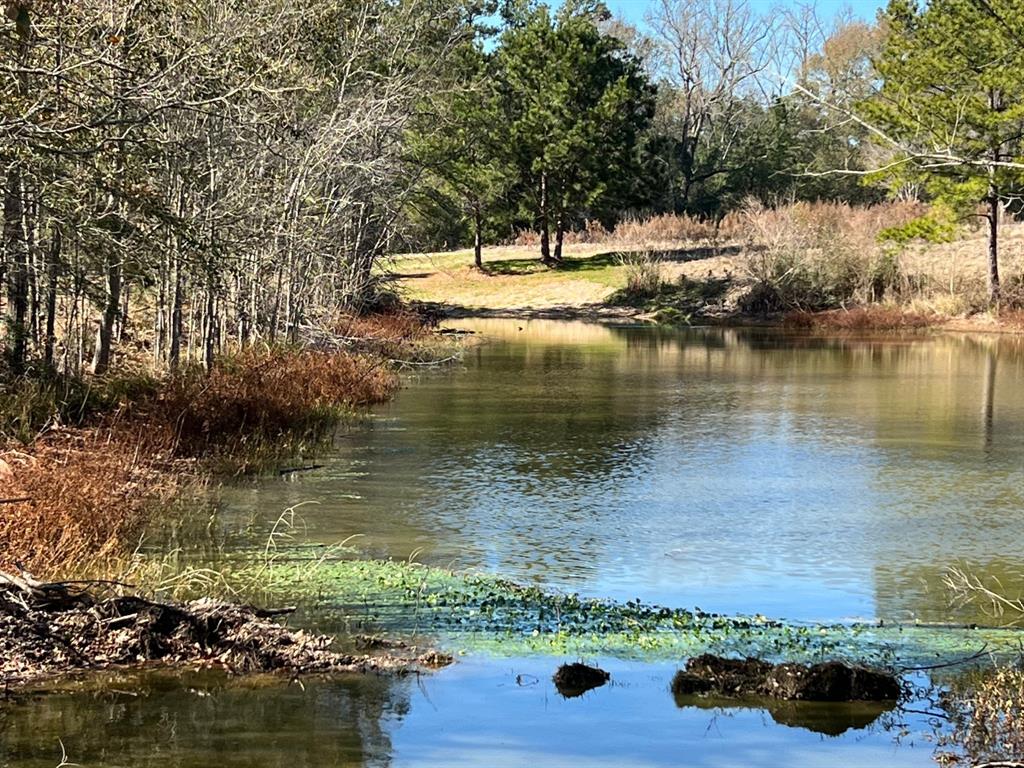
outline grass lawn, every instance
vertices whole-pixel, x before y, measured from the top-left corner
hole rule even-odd
[[[613,245],[567,245],[563,264],[553,268],[541,264],[537,247],[514,246],[486,248],[483,255],[484,267],[482,271],[474,269],[472,249],[441,253],[397,255],[388,266],[402,295],[409,299],[433,302],[470,309],[540,309],[598,307],[626,283],[626,267],[621,263],[622,255],[627,252]],[[709,273],[721,274],[736,269],[729,255],[715,255],[707,248],[663,244],[655,249],[663,256],[665,277],[671,280],[683,274],[694,276]],[[722,253],[734,253],[737,248],[721,248]]]

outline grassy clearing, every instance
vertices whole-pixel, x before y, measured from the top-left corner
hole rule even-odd
[[[773,208],[752,205],[716,226],[683,216],[624,222],[611,233],[593,225],[567,239],[565,263],[549,268],[540,263],[533,235],[525,232],[514,245],[484,249],[484,270],[473,269],[471,251],[397,256],[392,266],[397,286],[409,298],[465,310],[500,314],[528,311],[598,311],[657,316],[662,322],[679,323],[749,318],[868,308],[872,311],[844,320],[835,315],[822,319],[820,325],[878,330],[941,324],[967,319],[980,330],[990,326],[1013,330],[1022,326],[1019,307],[1024,306],[1024,224],[1006,222],[1001,233],[1004,300],[998,312],[988,307],[985,270],[986,241],[982,231],[952,227],[947,242],[925,242],[910,236],[925,210],[920,205],[898,204],[861,208],[829,203],[800,204]],[[895,312],[904,317],[894,327]]]
[[[660,250],[656,246],[610,250],[599,245],[567,245],[564,264],[549,268],[540,263],[535,250],[524,245],[484,249],[484,271],[473,269],[471,252],[413,255],[396,257],[392,266],[395,281],[404,295],[409,299],[473,310],[514,310],[528,308],[541,310],[594,308],[608,305],[613,297],[627,285],[631,266],[639,255],[651,251],[658,253],[666,281],[689,275],[696,280],[709,271],[734,274],[737,267],[732,255],[739,250],[737,246],[723,247],[718,254],[704,246]]]

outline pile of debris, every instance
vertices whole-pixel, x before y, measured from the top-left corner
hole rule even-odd
[[[689,659],[685,669],[677,672],[672,682],[672,692],[678,696],[697,694],[712,694],[729,697],[764,696],[777,699],[828,702],[871,701],[891,701],[900,698],[901,690],[898,679],[888,672],[831,661],[808,666],[790,663],[776,665],[757,659],[732,659],[707,654]]]
[[[355,657],[332,650],[332,638],[289,628],[273,620],[295,609],[267,610],[208,599],[179,604],[157,602],[137,596],[98,597],[89,584],[39,582],[27,575],[15,576],[0,572],[0,687],[16,686],[42,678],[83,670],[146,664],[218,666],[235,673],[280,672],[296,675],[308,673],[385,671],[400,673],[423,667],[439,667],[451,662],[451,657],[433,652],[418,658],[404,645],[393,646],[385,653]]]

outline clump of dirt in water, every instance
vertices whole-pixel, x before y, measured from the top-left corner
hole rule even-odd
[[[560,665],[553,678],[556,688],[561,695],[566,698],[571,698],[580,696],[588,691],[603,685],[610,679],[610,674],[602,669],[578,663]]]
[[[705,654],[689,660],[685,669],[677,672],[672,682],[672,690],[677,696],[695,694],[713,694],[730,697],[753,696],[765,696],[778,699],[829,702],[856,701],[888,701],[898,699],[901,691],[898,679],[888,672],[833,661],[808,666],[793,663],[774,665],[758,659],[731,659]]]

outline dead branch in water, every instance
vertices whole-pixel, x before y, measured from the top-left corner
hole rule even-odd
[[[989,578],[993,586],[987,585],[978,575],[958,566],[948,568],[943,578],[943,582],[953,596],[954,602],[960,606],[979,603],[985,614],[997,618],[1004,618],[1008,612],[1018,615],[1010,624],[1016,624],[1024,620],[1024,598],[1012,598],[1004,594],[1002,585],[994,575]]]

